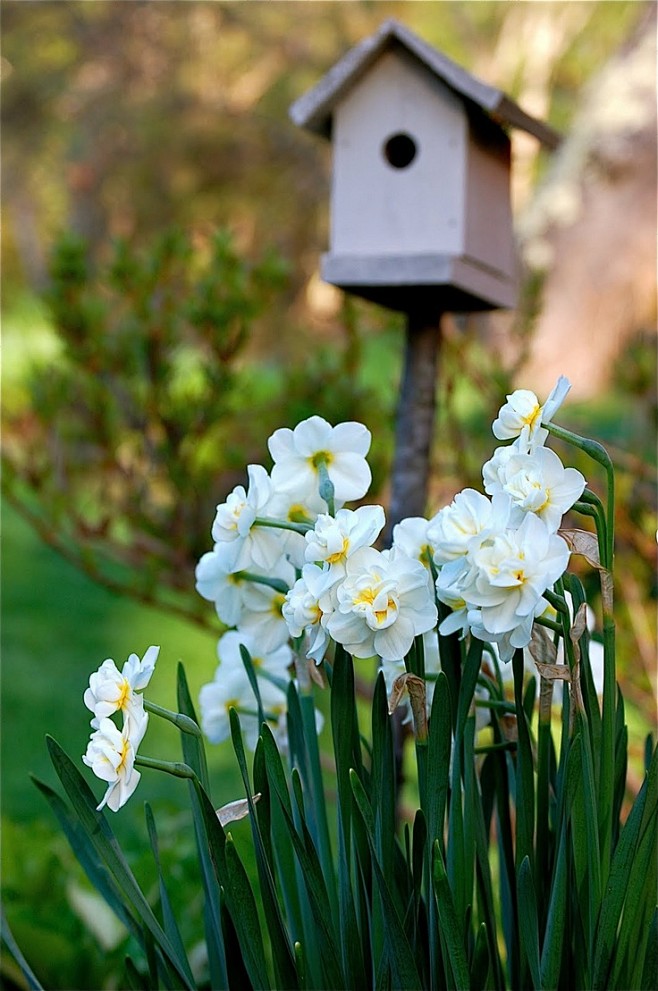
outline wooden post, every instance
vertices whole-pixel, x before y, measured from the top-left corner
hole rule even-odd
[[[396,436],[385,544],[390,547],[393,527],[404,518],[412,516],[424,516],[427,510],[431,450],[436,409],[436,384],[438,373],[442,311],[438,308],[421,307],[408,313],[407,320],[404,363],[396,417]]]

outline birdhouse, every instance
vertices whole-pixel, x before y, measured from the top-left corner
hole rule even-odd
[[[502,92],[482,82],[394,20],[386,20],[377,32],[349,51],[330,71],[289,109],[293,122],[332,140],[333,154],[329,251],[323,256],[321,270],[325,281],[394,309],[408,311],[425,300],[453,313],[515,306],[518,279],[510,197],[511,162],[508,126],[521,128],[552,149],[560,139],[550,127],[528,115]]]

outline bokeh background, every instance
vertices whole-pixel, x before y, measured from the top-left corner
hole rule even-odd
[[[561,149],[548,156],[528,136],[514,134],[513,198],[524,281],[516,312],[445,319],[429,512],[438,510],[465,484],[478,485],[480,466],[496,445],[488,429],[505,393],[518,384],[546,395],[561,372],[574,383],[560,422],[605,442],[618,466],[618,546],[619,665],[634,755],[655,723],[656,339],[655,327],[656,109],[655,4],[620,0],[581,2],[305,2],[139,2],[23,2],[3,0],[3,150],[2,881],[5,914],[34,971],[49,988],[120,987],[125,940],[88,885],[29,775],[52,782],[44,736],[52,733],[73,757],[86,749],[89,716],[80,701],[90,673],[109,655],[121,664],[130,652],[163,645],[151,692],[154,702],[174,707],[175,663],[183,659],[193,692],[213,676],[218,623],[193,589],[194,563],[209,546],[214,507],[243,477],[246,462],[268,463],[265,442],[272,430],[318,412],[330,419],[359,418],[374,432],[372,501],[386,499],[403,339],[401,317],[348,297],[319,280],[317,260],[327,245],[331,147],[291,125],[287,108],[343,54],[390,15],[565,134]],[[190,941],[194,938],[200,905],[183,783],[145,774],[139,793],[157,806],[163,846]],[[113,819],[139,877],[154,886],[137,802]],[[218,800],[235,798],[240,790],[228,748],[210,748]],[[152,725],[147,752],[177,758],[174,730]],[[7,953],[2,956],[2,986],[22,986]],[[572,459],[601,491],[595,470]],[[248,843],[248,832],[237,824],[236,841]]]

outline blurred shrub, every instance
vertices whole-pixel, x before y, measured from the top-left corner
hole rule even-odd
[[[297,366],[282,368],[253,356],[248,345],[260,321],[273,341],[278,332],[267,309],[285,284],[288,269],[279,254],[266,250],[254,261],[241,256],[227,230],[199,244],[175,229],[160,236],[150,250],[138,252],[125,241],[116,241],[108,261],[92,273],[86,244],[70,234],[61,238],[52,253],[47,300],[59,345],[58,359],[33,364],[27,376],[28,405],[8,414],[3,439],[3,485],[8,496],[48,542],[98,581],[206,623],[194,589],[194,564],[211,543],[210,530],[215,506],[244,476],[245,462],[269,463],[262,424],[292,425],[312,410],[330,419],[379,418],[379,403],[371,389],[357,384],[359,358],[356,325],[347,331],[346,342],[314,350],[313,359],[301,348]]]

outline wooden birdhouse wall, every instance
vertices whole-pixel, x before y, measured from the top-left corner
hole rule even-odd
[[[494,269],[515,281],[517,265],[513,229],[510,186],[511,166],[511,141],[505,132],[482,115],[470,114],[466,177],[467,185],[464,254],[477,261]]]
[[[385,52],[335,107],[333,121],[334,156],[330,251],[337,255],[396,255],[430,253],[457,255],[463,251],[465,236],[465,181],[467,159],[468,121],[463,102],[401,47]],[[414,155],[410,163],[404,164],[410,152]]]

